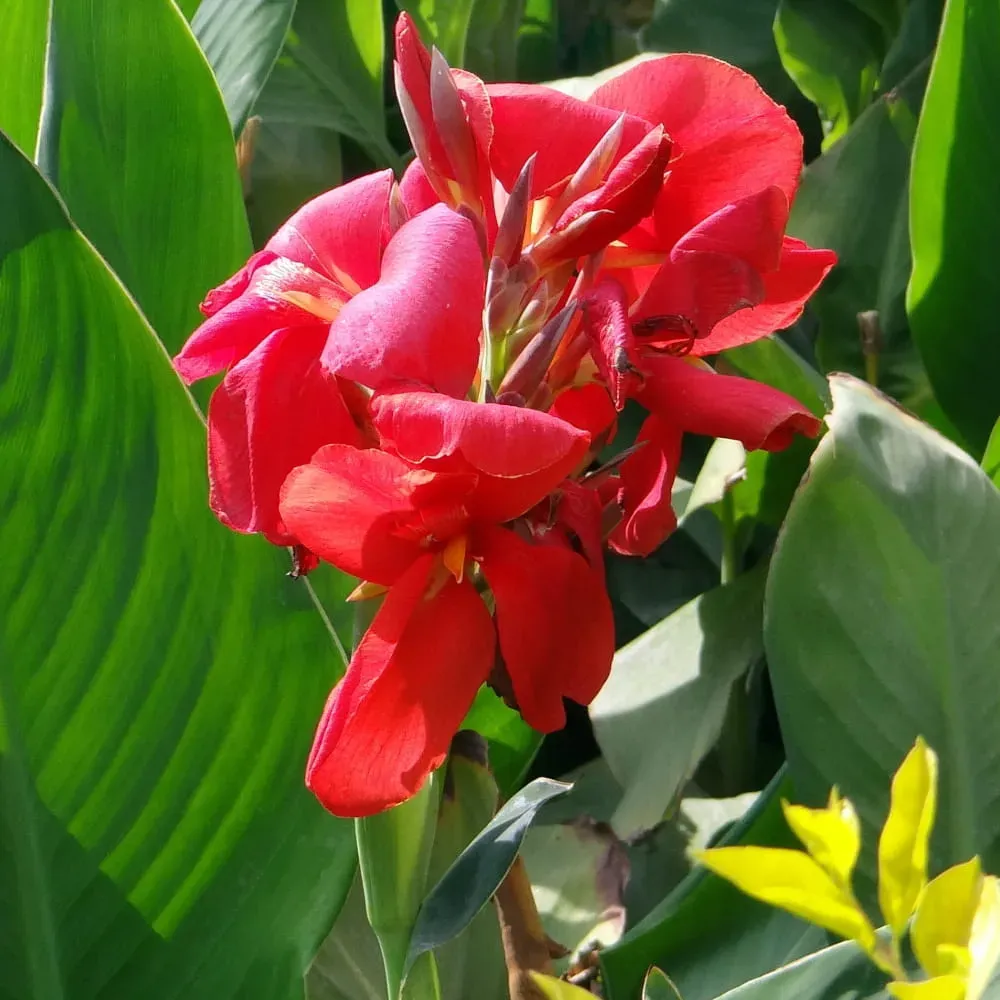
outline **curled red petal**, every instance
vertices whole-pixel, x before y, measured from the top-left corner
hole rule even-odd
[[[474,484],[474,477],[453,476],[413,469],[397,457],[372,449],[361,450],[343,445],[329,445],[319,450],[308,464],[292,469],[281,490],[279,510],[287,529],[314,553],[351,575],[380,584],[392,584],[422,552],[426,551],[428,513],[437,522],[459,527],[465,518],[463,500]]]
[[[720,321],[708,336],[694,344],[692,354],[705,356],[748,343],[774,332],[789,327],[801,316],[806,302],[819,286],[838,260],[832,250],[810,248],[800,240],[785,236],[778,269],[763,277],[764,293],[763,301],[751,309],[741,310]]]
[[[537,197],[572,175],[595,146],[619,118],[619,113],[572,97],[548,87],[530,84],[487,84],[487,90],[492,110],[493,139],[490,148],[490,162],[496,176],[507,190],[511,190],[523,166],[530,156],[536,155],[532,182],[532,197]],[[623,124],[622,142],[613,164],[632,150],[653,127],[650,123],[628,114]]]
[[[257,268],[274,260],[278,256],[269,250],[265,249],[252,255],[246,265],[223,283],[207,293],[199,306],[200,311],[207,317],[214,315],[244,292]]]
[[[503,522],[517,517],[535,505],[578,466],[589,448],[590,434],[547,413],[520,407],[456,400],[438,393],[402,392],[377,397],[372,400],[373,421],[384,446],[410,462],[456,472],[471,472],[478,475],[477,487],[468,501],[470,512],[476,518]]]
[[[625,290],[617,280],[603,279],[591,290],[583,301],[583,327],[591,342],[591,352],[601,374],[609,388],[616,410],[622,410],[626,400],[635,394],[639,387],[637,350],[628,314],[628,303]]]
[[[786,448],[797,433],[812,437],[819,433],[822,422],[794,398],[771,387],[745,378],[718,374],[703,364],[663,355],[646,357],[643,362],[646,379],[640,402],[667,423],[687,432],[738,440],[749,450],[777,451]]]
[[[388,169],[360,177],[324,193],[306,203],[282,225],[266,245],[266,250],[298,262],[335,280],[346,274],[358,288],[367,288],[378,280],[382,253],[388,238],[388,203],[393,178],[392,171]]]
[[[636,439],[637,450],[626,458],[620,468],[620,501],[623,511],[622,520],[609,539],[609,547],[622,554],[647,556],[662,544],[675,528],[677,521],[672,505],[672,490],[681,453],[682,432],[653,413],[645,420]]]
[[[506,528],[484,527],[473,538],[474,552],[496,601],[495,620],[500,647],[521,714],[530,725],[542,732],[553,732],[565,724],[564,696],[587,705],[596,695],[607,678],[615,648],[612,610],[603,579],[580,554],[559,545],[531,545]]]
[[[665,185],[655,211],[662,244],[666,248],[703,219],[725,205],[775,184],[792,202],[802,168],[802,137],[788,113],[762,90],[752,76],[724,62],[704,55],[673,54],[642,62],[599,87],[590,99],[594,104],[634,114],[654,123],[662,123],[675,144],[675,156],[670,165],[670,182]]]
[[[340,286],[300,263],[282,258],[276,258],[254,269],[243,291],[202,323],[186,342],[173,362],[178,373],[188,383],[217,374],[242,360],[271,333],[282,328],[315,326],[323,322],[317,316],[285,298],[285,292],[302,293],[322,302],[331,310],[339,309],[347,294]]]
[[[559,219],[553,229],[553,235],[557,234],[588,213],[600,212],[579,236],[560,247],[560,253],[569,259],[600,251],[651,213],[664,179],[664,172],[671,149],[671,141],[658,126],[643,138],[614,168],[598,189],[575,201]]]
[[[242,361],[231,369],[213,394],[208,413],[208,448],[211,507],[223,523],[239,532],[262,533],[275,544],[290,545],[297,541],[279,517],[278,502],[282,483],[292,468],[308,461],[316,450],[327,443],[358,444],[359,434],[334,379],[319,368],[318,355],[326,335],[322,326],[276,330]]]
[[[495,652],[495,636],[490,616],[480,596],[468,582],[459,584],[449,577],[431,597],[435,558],[423,554],[392,587],[353,656],[347,673],[332,693],[323,712],[307,766],[306,783],[328,811],[342,817],[368,816],[406,800],[418,791],[430,773],[444,761],[451,740],[492,668]]]
[[[471,222],[439,204],[406,222],[391,240],[384,255],[381,280],[349,301],[333,323],[321,358],[330,371],[376,390],[397,383],[417,383],[456,397],[466,394],[478,364],[481,317],[485,287],[480,248]]]

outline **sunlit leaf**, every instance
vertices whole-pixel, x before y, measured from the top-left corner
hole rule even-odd
[[[923,968],[932,976],[956,974],[966,976],[971,959],[968,948],[973,923],[983,890],[983,877],[979,858],[974,858],[969,861],[952,867],[936,877],[927,885],[914,919],[910,937],[914,951]]]
[[[878,850],[879,902],[883,916],[895,935],[900,938],[926,883],[930,835],[935,819],[937,779],[937,756],[919,736],[915,745],[895,774],[892,782],[890,810],[880,837]]]
[[[817,863],[840,885],[849,885],[860,849],[860,827],[853,805],[834,789],[831,793],[827,807],[823,809],[810,809],[802,806],[783,803],[784,815],[790,827]]]

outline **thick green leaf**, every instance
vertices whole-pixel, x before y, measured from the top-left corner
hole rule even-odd
[[[422,39],[428,47],[433,46],[442,52],[449,64],[454,67],[462,67],[465,63],[466,38],[469,30],[471,15],[477,0],[397,0],[397,7],[408,12],[414,19]]]
[[[992,261],[1000,218],[1000,204],[993,195],[1000,159],[1000,138],[991,104],[984,96],[1000,91],[1000,61],[997,56],[1000,33],[1000,4],[995,0],[948,0],[915,142],[910,197],[911,229],[914,265],[906,302],[915,338],[940,405],[975,449],[983,448],[1000,410],[1000,384],[994,375],[1000,364],[1000,342],[994,334],[996,315]]]
[[[553,69],[559,65],[559,39],[558,24],[559,6],[556,0],[524,0],[524,8],[517,44],[517,80],[537,82],[551,79],[554,74]]]
[[[384,35],[381,4],[365,0],[298,0],[290,31],[283,50],[254,109],[266,123],[284,123],[301,126],[315,126],[343,133],[358,142],[372,160],[379,164],[400,167],[400,158],[386,138],[383,86]]]
[[[251,252],[231,133],[213,76],[184,19],[170,0],[52,0],[51,42],[47,54],[46,98],[39,137],[38,160],[41,170],[62,195],[76,223],[122,279],[169,350],[174,351],[199,322],[197,305],[207,290],[229,277]]]
[[[774,34],[782,65],[806,97],[817,105],[823,126],[825,148],[837,141],[872,100],[885,51],[885,42],[881,26],[859,7],[847,2],[832,3],[828,0],[780,0],[774,24]]]
[[[526,832],[545,803],[569,791],[570,785],[543,778],[535,780],[511,798],[455,861],[425,899],[412,935],[408,963],[411,967],[421,954],[445,944],[466,928],[493,895],[513,863]]]
[[[4,69],[4,81],[0,89],[0,127],[29,157],[34,154],[41,108],[48,20],[49,0],[6,0],[3,6],[3,21],[0,33],[0,64]]]
[[[890,1000],[884,988],[888,978],[880,972],[853,942],[842,942],[800,959],[784,967],[754,979],[721,995],[717,1000]]]
[[[825,932],[741,894],[732,885],[698,867],[616,945],[600,953],[603,978],[609,1000],[632,1000],[639,993],[645,971],[654,964],[672,979],[684,1000],[713,1000],[719,994],[807,954],[829,942]],[[749,844],[786,847],[797,846],[781,815],[780,797],[791,797],[790,783],[780,773],[758,798],[752,809],[720,840],[720,845]]]
[[[202,0],[191,22],[191,26],[216,76],[234,133],[239,134],[253,105],[265,83],[280,52],[295,9],[295,0]]]
[[[654,966],[647,972],[642,989],[642,1000],[682,1000],[673,983],[663,972]]]
[[[755,572],[693,600],[617,653],[610,678],[589,708],[595,736],[614,775],[625,789],[625,794],[612,822],[621,837],[656,826],[719,736],[733,684],[762,654],[761,630],[763,573]]]
[[[981,462],[981,466],[986,474],[996,485],[1000,486],[1000,421],[998,421],[991,434]]]
[[[542,742],[542,736],[524,722],[519,713],[511,709],[489,688],[484,686],[478,693],[473,705],[463,723],[463,728],[475,730],[488,740],[490,765],[502,795],[510,795],[518,788]]]
[[[808,438],[797,437],[787,449],[773,453],[762,451],[751,452],[746,455],[745,476],[734,484],[731,493],[736,520],[749,519],[776,528],[782,523],[793,494],[806,468],[815,443]],[[725,352],[719,363],[720,370],[734,372],[771,386],[789,394],[804,404],[817,416],[823,416],[828,405],[826,380],[780,338],[775,335]]]
[[[804,802],[821,802],[834,783],[855,803],[866,833],[859,871],[872,889],[876,832],[888,810],[889,779],[919,734],[937,751],[940,761],[940,818],[935,833],[932,867],[938,869],[980,853],[987,871],[1000,868],[1000,687],[996,682],[1000,588],[994,553],[1000,545],[1000,494],[980,468],[960,449],[857,380],[839,375],[831,380],[834,404],[828,433],[815,452],[809,475],[792,505],[772,563],[766,596],[765,643],[784,740],[797,793]]]
[[[878,99],[839,142],[806,169],[792,212],[790,232],[814,246],[830,247],[838,253],[839,262],[809,303],[820,322],[817,351],[824,370],[844,370],[861,375],[867,370],[858,313],[877,310],[881,337],[870,345],[868,371],[885,390],[913,405],[922,405],[930,393],[911,342],[903,303],[909,272],[909,254],[907,236],[907,185],[912,127],[919,104],[923,75],[918,72],[901,89]]]
[[[72,227],[54,193],[14,147],[0,139],[0,353],[4,370],[0,544],[4,552],[0,629],[0,928],[5,990],[11,997],[290,1000],[301,993],[301,975],[347,891],[354,867],[353,829],[325,814],[303,787],[302,772],[315,721],[342,666],[305,587],[285,577],[285,556],[257,539],[240,538],[218,525],[205,504],[203,425],[156,338],[104,262]]]

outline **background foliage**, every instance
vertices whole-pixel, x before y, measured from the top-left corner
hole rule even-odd
[[[882,981],[847,947],[691,868],[688,850],[711,843],[790,844],[777,802],[781,794],[816,803],[834,782],[857,803],[870,843],[886,811],[886,779],[919,733],[939,752],[944,809],[934,848],[937,869],[976,854],[1000,868],[1000,731],[995,554],[1000,547],[998,350],[992,277],[1000,143],[991,96],[1000,92],[1000,1],[973,0],[400,0],[449,61],[491,79],[546,81],[580,94],[624,60],[665,51],[704,51],[747,69],[799,122],[808,161],[789,231],[841,258],[796,328],[723,356],[720,365],[784,389],[821,414],[833,397],[827,437],[776,455],[746,454],[731,442],[693,442],[674,496],[681,528],[648,560],[608,560],[620,648],[611,681],[591,708],[544,744],[485,689],[466,724],[489,738],[493,775],[467,764],[442,802],[418,938],[438,954],[443,997],[503,996],[505,975],[489,910],[476,914],[520,849],[549,933],[572,951],[599,939],[603,992],[612,1000],[637,997],[650,964],[667,971],[684,999],[882,996]],[[308,197],[370,169],[407,163],[406,131],[391,97],[391,2],[348,0],[5,0],[0,28],[0,510],[0,608],[0,998],[382,998],[381,962],[355,885],[354,829],[324,814],[302,787],[301,768],[324,697],[342,670],[352,631],[341,600],[354,584],[324,567],[308,582],[285,579],[282,553],[220,529],[205,507],[203,391],[191,398],[167,360],[197,323],[197,303]],[[498,800],[540,775],[570,779],[574,788],[533,784],[480,836]]]

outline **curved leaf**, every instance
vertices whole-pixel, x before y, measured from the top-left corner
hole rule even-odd
[[[43,173],[60,192],[73,219],[123,281],[170,352],[176,350],[200,320],[197,305],[206,291],[232,275],[251,253],[231,130],[211,71],[179,10],[168,0],[51,0],[50,42],[46,62],[46,90],[36,157]]]
[[[0,349],[3,360],[0,503],[4,572],[0,578],[0,924],[5,990],[10,996],[280,1000],[301,995],[301,976],[346,893],[354,870],[353,827],[326,815],[303,787],[304,762],[325,695],[343,668],[306,589],[286,577],[283,555],[256,539],[240,539],[216,523],[205,502],[203,425],[152,332],[109,269],[71,224],[53,191],[8,140],[0,138]]]
[[[765,601],[765,644],[789,765],[800,799],[819,801],[834,784],[855,804],[865,832],[859,874],[867,878],[868,899],[875,879],[875,835],[888,811],[890,776],[921,734],[940,759],[940,817],[932,844],[932,871],[980,853],[987,871],[1000,866],[1000,691],[995,678],[1000,629],[994,610],[1000,601],[1000,582],[994,554],[1000,546],[1000,492],[964,452],[858,380],[836,375],[831,381],[834,404],[829,431],[816,450],[808,477],[792,504],[772,562]]]
[[[992,260],[1000,218],[1000,205],[992,194],[1000,160],[1000,140],[992,109],[982,96],[1000,91],[1000,69],[996,40],[1000,35],[1000,5],[994,0],[948,0],[916,137],[910,191],[911,231],[914,267],[907,294],[907,307],[915,338],[940,405],[975,448],[984,448],[1000,409],[1000,388],[994,374],[1000,362],[1000,342],[994,334],[996,311]]]
[[[0,66],[4,66],[4,83],[0,90],[0,129],[29,156],[33,155],[37,136],[42,99],[46,42],[48,26],[48,0],[6,0],[3,9],[3,29],[0,33]]]
[[[570,790],[571,785],[540,777],[513,796],[453,863],[425,899],[412,934],[407,966],[411,967],[420,955],[446,943],[462,931],[491,898],[513,864],[525,833],[544,804]]]
[[[239,134],[254,103],[268,77],[282,47],[295,7],[295,0],[202,0],[191,22],[191,26],[216,76],[234,133]]]

